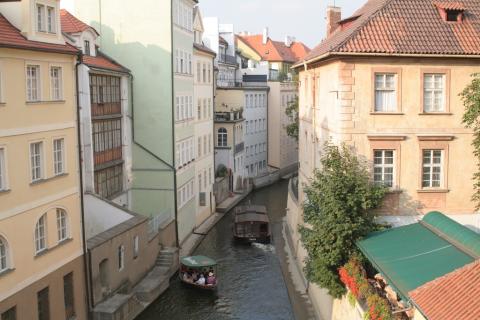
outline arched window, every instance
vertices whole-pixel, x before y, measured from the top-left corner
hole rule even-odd
[[[46,214],[44,214],[37,222],[35,230],[35,246],[36,254],[40,253],[46,249]]]
[[[219,128],[218,131],[218,146],[221,147],[227,147],[227,130],[224,128]]]
[[[57,222],[57,226],[58,242],[61,242],[67,239],[69,235],[68,234],[68,227],[67,214],[65,210],[58,208],[57,208],[56,212]]]
[[[5,271],[9,269],[9,250],[7,241],[4,238],[0,237],[0,273]]]

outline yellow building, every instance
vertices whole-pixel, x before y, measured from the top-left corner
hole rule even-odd
[[[327,37],[302,60],[294,65],[299,74],[300,123],[299,140],[299,187],[298,198],[290,191],[288,221],[293,243],[299,244],[298,225],[302,223],[300,204],[305,200],[302,185],[308,184],[314,170],[319,167],[324,143],[329,140],[337,144],[344,142],[353,147],[357,154],[368,162],[375,182],[386,184],[390,189],[380,213],[381,218],[395,226],[413,223],[421,219],[426,212],[437,210],[443,212],[456,221],[479,232],[480,228],[480,217],[471,198],[474,191],[472,177],[477,168],[472,146],[472,131],[462,125],[464,107],[459,95],[472,79],[471,74],[480,71],[480,35],[476,27],[480,13],[477,1],[467,0],[459,3],[412,0],[375,1],[370,0],[349,18],[341,20],[340,8],[330,7],[327,13]],[[317,287],[312,285],[309,290],[317,307],[329,298]],[[303,261],[306,252],[298,245],[294,250],[298,261]]]
[[[0,314],[3,319],[87,319],[86,310],[81,209],[79,180],[77,128],[76,123],[75,68],[77,49],[66,44],[61,33],[59,14],[59,0],[24,0],[15,2],[1,2],[0,7],[0,161]]]

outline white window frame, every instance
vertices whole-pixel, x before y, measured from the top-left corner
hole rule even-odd
[[[57,138],[53,140],[53,145],[52,150],[53,148],[54,171],[54,175],[56,176],[61,175],[66,173],[65,152],[65,139],[63,138]],[[58,149],[57,143],[60,142],[60,149]]]
[[[421,181],[422,189],[439,189],[443,187],[444,183],[444,166],[445,150],[441,149],[422,149],[422,172]],[[440,152],[440,163],[434,163],[434,152]],[[429,155],[429,163],[425,163],[425,155],[428,151]],[[439,174],[439,179],[433,179],[433,174]],[[434,173],[434,168],[439,168],[439,173]],[[424,179],[425,174],[429,174],[429,179],[427,180]],[[434,182],[438,181],[438,186],[434,186]],[[426,186],[425,182],[429,182]]]
[[[56,25],[57,21],[56,16],[56,8],[51,6],[46,6],[45,12],[46,16],[46,20],[45,18],[46,24],[46,31],[49,33],[56,33]]]
[[[383,72],[379,72],[374,74],[374,91],[375,89],[374,98],[374,112],[397,112],[398,108],[397,100],[398,96],[397,87],[398,77],[396,73]],[[382,93],[382,99],[378,99],[378,93]],[[389,84],[388,78],[393,78],[393,81]],[[390,98],[389,94],[394,95]],[[393,104],[389,106],[389,102]]]
[[[10,260],[9,253],[10,255],[8,241],[0,235],[0,274],[10,269]]]
[[[6,148],[1,146],[0,147],[0,191],[4,191],[8,190],[8,180],[7,173],[6,152]]]
[[[35,227],[35,238],[34,236],[35,244],[35,254],[37,255],[42,252],[46,250],[47,250],[47,225],[46,221],[47,217],[47,214],[45,213],[38,219],[36,224]]]
[[[56,210],[57,231],[57,235],[58,243],[60,243],[70,238],[69,237],[68,218],[67,213],[64,209],[58,208]]]
[[[446,79],[447,75],[444,73],[423,73],[423,112],[428,113],[439,113],[446,112]],[[437,93],[441,94],[441,104],[437,106],[435,96]],[[431,87],[427,87],[427,78],[432,77]],[[430,100],[431,105],[431,109],[427,111],[427,106],[426,101]],[[441,76],[440,87],[435,86],[437,85],[436,79]],[[427,97],[427,95],[431,95],[429,100]]]
[[[45,15],[46,10],[46,6],[44,4],[40,3],[36,3],[36,7],[35,5],[36,11],[36,31],[39,32],[46,32],[46,26],[47,24],[45,18],[46,20],[46,13]],[[41,12],[40,10],[41,8]]]
[[[51,100],[55,101],[59,101],[63,100],[63,70],[61,66],[56,66],[56,65],[50,67],[50,76],[51,96]],[[54,76],[54,71],[57,71],[56,76]]]
[[[226,128],[222,127],[217,130],[217,141],[218,147],[227,147],[228,145],[228,131]],[[222,129],[222,133],[221,131]]]
[[[373,152],[373,166],[374,182],[383,184],[390,188],[394,188],[396,184],[396,150],[392,149],[374,149]],[[386,183],[385,176],[389,174],[385,170],[391,168],[392,170],[391,174],[392,176],[391,185]],[[386,163],[386,159],[391,157],[387,157],[386,154],[388,152],[392,152],[392,164]],[[379,174],[382,179],[378,180],[376,178],[378,174],[375,173],[375,169],[380,169],[381,172]],[[377,153],[380,153],[380,157],[377,157]],[[376,162],[378,158],[379,162]]]
[[[26,88],[27,102],[36,102],[41,101],[41,69],[39,65],[29,64],[26,67]],[[33,70],[35,70],[35,77],[33,77]]]
[[[30,152],[30,170],[31,182],[34,182],[39,181],[44,179],[44,160],[43,141],[34,141],[36,142],[31,142],[29,146]],[[37,154],[32,154],[34,153],[32,152],[37,150],[32,150],[32,146],[39,144],[39,153]],[[39,172],[38,176],[34,173],[34,169],[35,171],[38,167]],[[36,164],[37,160],[38,158],[38,164],[37,162]]]

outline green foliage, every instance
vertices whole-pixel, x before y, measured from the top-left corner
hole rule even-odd
[[[347,295],[347,297],[349,304],[353,307],[355,307],[357,299],[356,298],[350,291]]]
[[[477,159],[477,171],[473,174],[474,186],[474,192],[472,199],[476,204],[476,210],[480,209],[480,74],[473,74],[473,80],[463,91],[460,95],[465,107],[465,112],[463,116],[463,124],[468,128],[472,128],[474,132],[474,138],[472,144],[474,148],[474,155]]]
[[[287,135],[293,138],[298,142],[299,134],[299,101],[298,97],[294,97],[296,98],[287,104],[289,105],[286,108],[285,113],[289,118],[291,122],[290,124],[285,126],[286,132],[287,130]]]
[[[371,294],[367,299],[367,301],[369,320],[393,320],[393,315],[392,315],[390,306],[388,302],[385,298],[381,297],[377,294]]]
[[[306,273],[309,280],[327,289],[332,296],[339,297],[345,293],[345,288],[340,281],[338,271],[357,251],[355,242],[380,227],[375,222],[371,209],[377,208],[381,204],[387,190],[384,186],[372,183],[366,162],[361,161],[347,146],[343,145],[339,147],[326,143],[321,161],[321,171],[317,169],[309,187],[305,187],[306,200],[303,205],[304,221],[312,227],[300,227],[303,244],[308,253],[306,264]]]
[[[228,172],[228,169],[223,165],[219,165],[216,172],[216,177],[223,177],[227,176]]]

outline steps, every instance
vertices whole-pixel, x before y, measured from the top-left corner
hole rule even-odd
[[[156,261],[155,265],[160,268],[160,269],[166,273],[168,273],[177,266],[178,262],[178,249],[176,248],[165,248],[160,251],[156,259]]]

